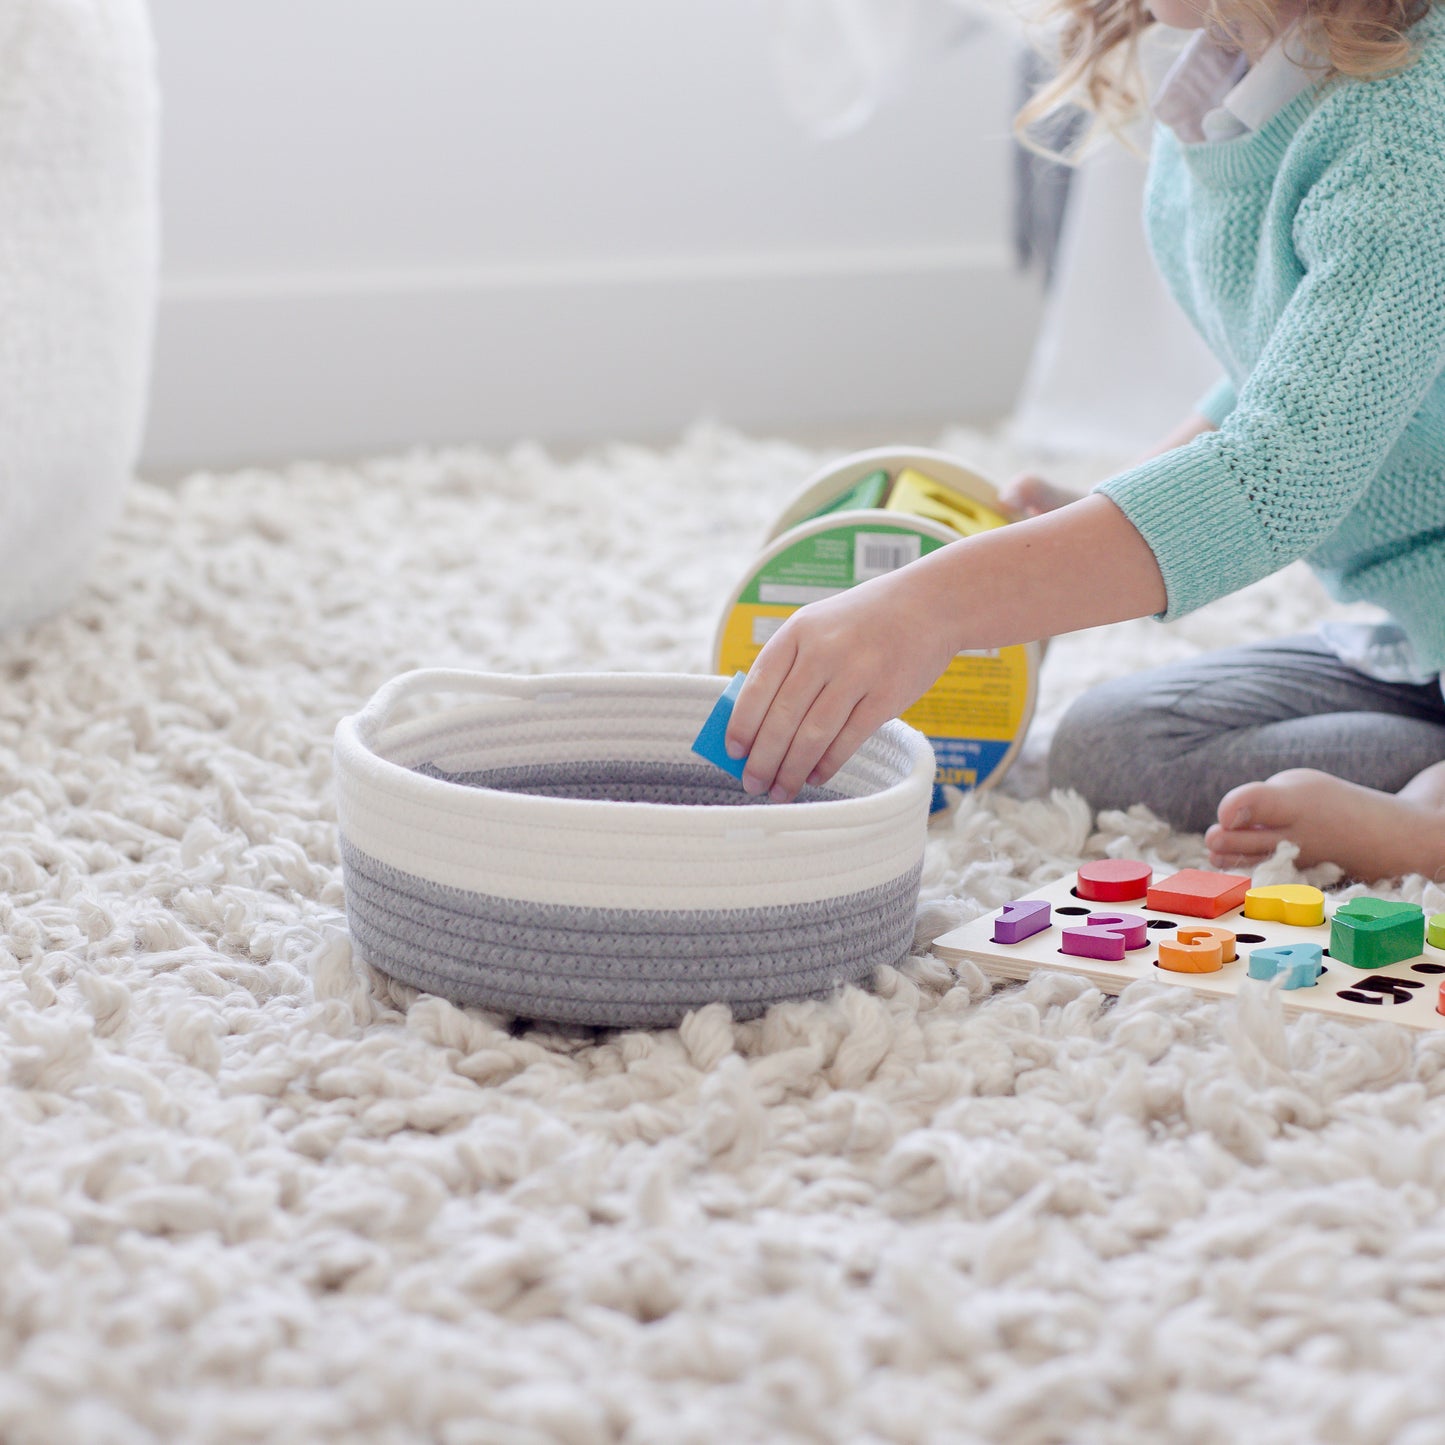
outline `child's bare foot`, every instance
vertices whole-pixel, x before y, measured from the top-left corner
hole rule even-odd
[[[1000,501],[1008,508],[1022,517],[1033,517],[1056,509],[1079,499],[1079,494],[1058,486],[1036,475],[1025,473],[1015,477],[999,491]]]
[[[1298,844],[1300,868],[1328,861],[1342,867],[1349,876],[1367,881],[1418,873],[1433,878],[1445,877],[1445,765],[1445,761],[1425,769],[1396,794],[1376,791],[1312,769],[1293,769],[1232,789],[1220,803],[1217,823],[1204,835],[1212,867],[1248,869],[1267,858],[1281,840]]]

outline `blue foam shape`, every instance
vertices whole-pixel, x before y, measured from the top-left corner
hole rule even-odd
[[[747,675],[740,671],[729,682],[712,709],[692,745],[692,751],[736,778],[742,779],[746,758],[734,759],[727,754],[725,743],[726,730],[732,715],[735,702]]]

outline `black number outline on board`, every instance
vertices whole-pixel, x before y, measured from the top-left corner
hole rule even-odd
[[[1410,991],[1424,988],[1424,984],[1417,980],[1408,980],[1388,976],[1382,977],[1377,976],[1362,980],[1349,989],[1342,989],[1336,997],[1353,1002],[1370,1005],[1382,1005],[1386,1002],[1396,1005],[1409,1002],[1415,995]]]

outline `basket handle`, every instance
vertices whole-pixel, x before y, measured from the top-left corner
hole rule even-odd
[[[348,720],[368,746],[372,746],[398,704],[407,697],[429,694],[452,694],[486,698],[498,703],[563,704],[599,697],[625,695],[641,685],[649,689],[678,680],[665,674],[601,673],[506,675],[457,669],[433,668],[406,672],[383,684],[358,713]],[[728,682],[722,677],[701,676],[691,680],[704,689],[698,700],[705,712]]]
[[[358,732],[369,741],[374,739],[398,704],[406,698],[422,694],[460,694],[489,697],[497,700],[523,702],[535,697],[537,679],[451,669],[434,668],[409,671],[392,679],[379,688],[354,719]]]

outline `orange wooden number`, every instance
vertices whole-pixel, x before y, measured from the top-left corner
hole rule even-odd
[[[1236,956],[1236,937],[1233,932],[1221,928],[1201,926],[1190,926],[1179,929],[1175,938],[1159,943],[1158,966],[1166,970],[1184,973],[1205,973],[1219,971],[1225,963],[1233,961]]]

